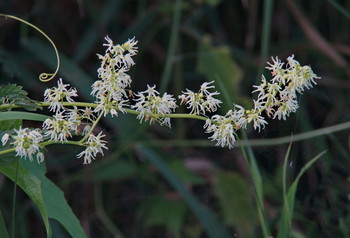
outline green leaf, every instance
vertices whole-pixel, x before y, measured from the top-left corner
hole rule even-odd
[[[234,225],[237,230],[239,230],[243,237],[251,237],[253,230],[251,228],[255,226],[256,222],[256,218],[254,206],[252,202],[250,193],[249,192],[249,185],[245,179],[237,173],[231,172],[218,172],[215,176],[214,188],[218,197],[221,207],[226,223],[230,225]]]
[[[1,120],[3,119],[0,115],[0,131],[8,131],[14,129],[18,129],[22,124],[22,120],[18,119],[6,120]],[[0,113],[1,115],[1,111]]]
[[[38,207],[45,224],[47,236],[51,238],[51,232],[50,225],[47,218],[51,218],[57,220],[73,238],[86,238],[86,235],[80,224],[80,223],[65,200],[63,192],[44,175],[46,171],[45,164],[39,164],[21,159],[19,166],[17,183]],[[0,172],[1,172],[12,180],[14,181],[16,168],[16,163],[12,163],[8,165],[0,168]]]
[[[303,166],[294,182],[292,184],[287,193],[287,195],[284,204],[281,216],[281,220],[278,235],[277,237],[280,238],[288,237],[290,232],[291,225],[293,214],[294,209],[295,197],[299,181],[302,176],[319,158],[326,153],[326,149],[313,158],[307,163]]]
[[[41,181],[41,191],[46,209],[47,209],[48,217],[57,220],[66,230],[72,237],[77,238],[85,238],[87,237],[79,221],[68,204],[61,189],[57,187],[54,183],[45,176],[46,170],[45,164],[38,164],[34,162],[29,162],[28,160],[22,161],[23,166],[38,179]]]
[[[13,153],[9,153],[1,155],[0,156],[0,167],[3,166],[8,166],[8,165],[13,163],[17,161],[19,159],[15,156],[15,152],[11,152]]]
[[[15,84],[7,84],[9,85],[0,86],[0,102],[3,103],[15,105],[19,106],[28,110],[30,110],[34,111],[39,108],[41,107],[37,105],[37,102],[33,100],[28,97],[27,96],[28,93],[22,89],[22,87]]]
[[[142,210],[146,217],[146,226],[163,226],[172,232],[175,237],[181,237],[181,229],[183,226],[185,219],[187,208],[186,204],[182,201],[173,201],[166,199],[163,197],[154,197],[150,200],[147,200],[142,206]]]
[[[0,237],[4,238],[8,238],[9,236],[7,231],[5,222],[2,215],[2,213],[0,210]]]
[[[287,168],[288,160],[292,145],[293,137],[292,137],[286,154],[284,160],[282,177],[283,197],[283,202],[284,204],[288,204],[287,183]],[[282,236],[283,237],[289,237],[290,235],[290,229],[292,217],[291,213],[287,208],[286,212],[283,212],[281,216],[279,235],[280,233]]]
[[[40,121],[45,121],[45,120],[50,117],[42,114],[26,112],[14,111],[10,111],[6,112],[0,112],[0,121],[13,120],[23,120]]]
[[[39,210],[45,225],[46,229],[47,236],[51,238],[51,231],[48,218],[48,214],[43,198],[41,185],[42,185],[41,181],[34,175],[32,174],[26,169],[22,165],[22,163],[18,162],[17,183],[23,190],[31,199],[37,206]],[[17,163],[11,163],[6,166],[0,167],[0,172],[5,175],[13,181],[15,181]]]
[[[218,98],[224,102],[221,109],[222,109],[223,113],[232,108],[232,103],[238,99],[239,91],[239,83],[241,79],[242,75],[241,71],[231,56],[229,48],[224,46],[212,46],[208,37],[202,40],[199,45],[199,52],[197,60],[197,68],[198,72],[202,73],[207,79],[207,81],[214,81],[217,90],[222,93],[227,92],[218,96]]]
[[[28,93],[22,89],[22,86],[19,86],[15,84],[10,84],[6,85],[0,86],[0,101],[3,101],[6,96],[9,99],[14,99],[18,97],[23,97],[27,96]]]
[[[225,228],[223,224],[221,224],[216,215],[207,207],[200,202],[185,186],[177,177],[174,173],[155,151],[151,149],[138,145],[136,148],[152,165],[156,167],[159,172],[167,181],[171,186],[179,192],[193,213],[202,224],[203,228],[207,232],[208,237],[215,238],[227,238],[232,237]]]

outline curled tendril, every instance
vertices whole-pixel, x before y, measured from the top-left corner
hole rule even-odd
[[[42,82],[47,82],[53,79],[57,74],[60,67],[60,60],[59,56],[58,51],[53,41],[40,29],[34,25],[22,19],[15,16],[4,14],[0,14],[0,16],[4,17],[5,19],[10,18],[21,22],[33,28],[43,35],[51,44],[53,47],[54,48],[57,60],[57,64],[56,69],[54,73],[41,73],[39,76],[39,80]]]
[[[39,80],[43,82],[47,82],[53,79],[56,75],[58,70],[56,70],[55,73],[41,73],[39,76]]]

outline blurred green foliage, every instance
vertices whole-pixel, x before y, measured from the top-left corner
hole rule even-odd
[[[106,35],[119,44],[134,36],[139,42],[139,53],[131,73],[133,91],[145,90],[147,84],[161,86],[166,63],[170,81],[164,84],[167,92],[176,95],[187,88],[195,90],[202,82],[214,80],[225,104],[222,108],[222,114],[234,103],[244,104],[253,97],[252,86],[263,71],[267,54],[283,59],[293,53],[302,64],[309,64],[321,78],[314,89],[304,93],[300,100],[300,109],[286,121],[269,120],[268,128],[260,133],[248,130],[248,138],[260,140],[260,147],[252,147],[261,174],[264,191],[263,204],[272,235],[276,237],[279,231],[284,201],[282,175],[287,145],[264,145],[265,139],[312,131],[348,121],[350,117],[349,71],[350,47],[349,1],[332,0],[326,1],[267,1],[249,0],[235,1],[221,0],[165,1],[153,0],[45,1],[37,0],[25,1],[0,1],[1,12],[21,17],[42,29],[55,43],[59,51],[62,63],[58,76],[78,89],[80,100],[91,100],[90,86],[97,77],[96,71],[99,64],[96,54],[104,51],[102,44]],[[259,224],[252,180],[239,147],[232,149],[214,147],[203,131],[201,122],[193,120],[173,120],[172,130],[155,125],[141,124],[131,115],[121,115],[117,118],[107,118],[99,125],[107,136],[109,150],[104,157],[86,166],[75,156],[82,148],[58,145],[47,147],[46,160],[46,186],[53,186],[51,196],[45,197],[53,202],[64,197],[56,189],[56,185],[64,191],[64,196],[88,237],[263,237]],[[291,237],[350,237],[350,189],[349,132],[345,130],[338,132],[330,131],[321,136],[307,138],[292,144],[286,169],[287,188],[295,180],[301,169],[314,156],[327,149],[327,153],[301,177],[296,192]],[[31,99],[42,101],[44,90],[57,82],[42,83],[37,79],[40,73],[54,71],[56,64],[54,51],[41,35],[24,25],[12,20],[0,18],[0,85],[14,84],[21,85]],[[45,237],[46,231],[40,213],[35,205],[41,199],[28,196],[18,189],[16,231],[17,237]],[[12,182],[0,176],[0,210],[6,227],[11,226]],[[53,237],[70,237],[60,225],[50,220]],[[36,122],[23,121],[25,126],[41,126]],[[178,32],[173,36],[174,18],[177,22]],[[173,52],[168,51],[172,41],[176,43]],[[179,18],[173,17],[176,9],[181,13]],[[0,218],[0,232],[5,228]],[[50,212],[46,217],[56,218]],[[9,126],[18,126],[18,121]],[[44,176],[44,172],[33,176]],[[40,195],[33,191],[33,196]]]

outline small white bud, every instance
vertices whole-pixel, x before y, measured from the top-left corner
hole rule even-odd
[[[5,133],[2,137],[1,141],[3,145],[4,146],[7,142],[10,136],[8,133]]]
[[[44,160],[44,154],[42,152],[38,152],[36,155],[37,159],[37,161],[39,164],[43,162]]]

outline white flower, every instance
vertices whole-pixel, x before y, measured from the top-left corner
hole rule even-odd
[[[272,58],[274,57],[271,57],[272,61],[272,63],[268,62],[266,63],[270,66],[264,67],[267,69],[273,72],[277,72],[283,67],[284,63],[282,62],[281,61],[278,57]]]
[[[253,100],[254,104],[254,109],[252,109],[256,112],[261,113],[265,107],[266,103],[266,101],[262,100]]]
[[[291,112],[295,113],[299,106],[298,103],[296,96],[296,94],[286,94],[285,92],[281,92],[281,100],[277,110],[276,111],[273,118],[275,118],[277,117],[280,121],[281,119],[286,120],[286,118]]]
[[[104,43],[103,46],[107,46],[108,48],[107,47],[106,52],[112,51],[112,50],[114,46],[113,41],[109,38],[108,34],[105,38],[105,39],[107,42],[108,43]]]
[[[84,164],[89,164],[93,159],[94,161],[98,153],[104,155],[103,153],[103,149],[108,149],[106,146],[106,141],[101,139],[102,138],[106,136],[101,133],[103,132],[100,132],[97,136],[90,134],[88,139],[85,143],[86,147],[87,148],[76,156],[79,158],[84,157]]]
[[[155,90],[155,86],[151,87],[147,84],[147,90],[140,92],[135,94],[135,100],[137,104],[130,106],[140,113],[137,117],[141,122],[146,116],[146,120],[150,119],[150,123],[157,121],[162,125],[164,124],[171,127],[170,118],[163,117],[164,115],[172,113],[177,106],[176,101],[171,94],[164,93],[162,97],[159,96],[159,91]],[[161,116],[157,115],[156,114],[160,114]]]
[[[138,51],[137,50],[138,46],[137,48],[136,46],[138,42],[138,41],[135,40],[135,37],[131,38],[133,39],[128,39],[128,41],[123,44],[122,47],[125,51],[127,51],[131,56],[136,55]]]
[[[56,113],[57,114],[53,116],[53,120],[49,118],[45,120],[43,124],[43,128],[47,130],[45,133],[45,136],[49,136],[51,141],[52,140],[57,142],[61,140],[62,143],[67,140],[68,137],[72,137],[72,132],[75,132],[77,128],[77,121],[72,119],[69,119],[69,116],[65,115],[63,115],[64,111]]]
[[[68,123],[73,131],[77,131],[78,130],[78,126],[81,124],[81,120],[82,116],[81,116],[78,108],[74,106],[74,108],[72,109],[67,109],[66,112]]]
[[[285,63],[282,63],[280,59],[277,57],[274,59],[272,56],[271,58],[273,63],[267,62],[268,65],[270,65],[265,68],[269,70],[270,70],[272,75],[273,75],[273,79],[271,80],[273,83],[277,83],[281,82],[284,84],[285,84],[284,75],[285,70],[282,68],[284,64]]]
[[[247,120],[249,124],[252,120],[253,122],[253,126],[256,131],[257,128],[260,133],[261,127],[264,128],[266,123],[267,124],[268,124],[264,118],[256,111],[249,111],[247,114]]]
[[[299,66],[299,70],[291,75],[291,79],[292,83],[291,84],[298,93],[301,93],[306,89],[304,88],[309,89],[313,87],[313,84],[316,84],[315,79],[321,79],[317,75],[313,73],[312,69],[308,66]]]
[[[212,82],[206,82],[202,84],[198,93],[194,93],[193,91],[186,89],[186,92],[182,92],[182,95],[179,95],[178,99],[181,99],[181,104],[186,104],[188,109],[191,109],[191,114],[195,114],[200,115],[200,114],[205,115],[206,112],[215,112],[222,102],[218,99],[217,99],[213,97],[220,94],[217,92],[209,92],[208,89],[210,89],[214,88],[214,86],[209,84],[211,84],[215,81],[210,81]]]
[[[136,55],[137,53],[137,42],[134,36],[134,38],[130,39],[122,45],[114,45],[112,40],[107,36],[105,38],[107,42],[108,43],[102,44],[107,47],[105,54],[105,57],[99,55],[99,59],[103,59],[103,63],[108,63],[112,67],[125,68],[123,69],[127,70],[132,66],[135,64],[132,58],[132,56]]]
[[[246,129],[248,122],[248,120],[245,112],[246,110],[241,106],[237,104],[234,104],[234,110],[230,110],[226,113],[226,117],[230,118],[230,119],[234,125],[235,129],[242,129],[240,128]]]
[[[110,113],[112,117],[118,115],[118,111],[120,111],[124,113],[126,111],[122,108],[125,107],[127,104],[128,100],[120,100],[118,101],[105,96],[102,96],[95,102],[99,104],[97,105],[99,106],[95,107],[94,112],[99,113],[103,113],[104,117],[108,114]]]
[[[65,98],[68,102],[73,102],[75,101],[71,98],[74,97],[78,97],[77,90],[73,88],[66,88],[70,85],[68,84],[63,84],[61,77],[58,81],[58,87],[56,88],[57,87],[50,88],[45,90],[44,95],[45,96],[44,101],[50,103],[49,109],[54,112],[55,112],[64,108],[63,107],[62,103]]]
[[[5,133],[2,137],[1,141],[3,145],[3,146],[8,142],[10,135],[7,133]]]
[[[107,67],[100,68],[99,77],[101,80],[96,81],[92,86],[92,90],[91,95],[95,96],[98,98],[111,94],[109,95],[115,100],[120,100],[124,97],[127,97],[127,93],[125,91],[126,87],[129,87],[131,83],[131,79],[130,76],[125,73],[125,69],[123,68],[117,70],[119,71],[114,71],[114,69],[110,69],[108,65]]]
[[[254,88],[257,88],[251,92],[253,93],[258,92],[259,94],[258,93],[258,98],[264,98],[265,92],[266,94],[266,89],[268,85],[268,84],[265,77],[263,76],[265,75],[262,75],[261,84],[257,86],[258,85],[253,85]]]
[[[33,162],[33,155],[34,155],[39,152],[39,151],[41,147],[39,143],[43,140],[43,137],[41,133],[37,130],[31,130],[27,128],[22,129],[21,126],[18,130],[14,129],[16,134],[11,137],[15,140],[10,144],[13,144],[15,148],[16,154],[16,156],[18,156],[31,159],[29,160]]]
[[[91,121],[93,121],[97,118],[96,117],[93,113],[93,109],[92,111],[91,107],[85,107],[85,109],[80,109],[80,110],[82,114],[82,118],[87,119]]]
[[[211,119],[211,121],[208,119],[203,127],[206,128],[206,133],[213,133],[208,139],[212,140],[217,142],[216,145],[221,147],[228,146],[230,150],[232,148],[233,148],[235,142],[236,142],[234,130],[234,127],[231,120],[229,118],[222,116],[218,115],[214,115]]]
[[[190,114],[195,114],[199,115],[200,113],[205,114],[205,110],[202,104],[201,103],[198,93],[194,93],[193,91],[186,89],[186,92],[182,92],[182,95],[178,95],[180,96],[177,98],[181,99],[181,104],[185,104],[189,105],[186,107],[191,110]]]
[[[82,135],[86,135],[90,132],[91,126],[90,125],[86,125],[83,130]]]
[[[291,70],[297,67],[298,66],[300,66],[300,63],[294,59],[294,55],[292,54],[291,56],[287,57],[287,70]]]

